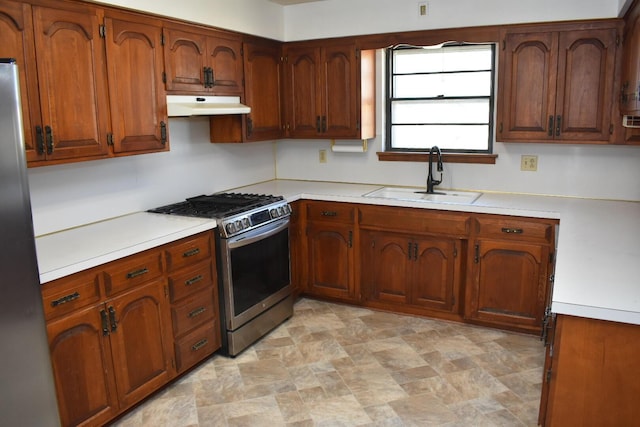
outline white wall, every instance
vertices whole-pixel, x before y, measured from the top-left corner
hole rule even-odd
[[[285,41],[354,35],[430,29],[545,21],[554,21],[617,17],[620,9],[619,0],[541,0],[529,1],[507,0],[327,0],[318,2],[308,3],[285,7]],[[418,13],[418,4],[423,1],[428,3],[428,15],[422,18]]]
[[[496,165],[458,164],[446,164],[442,188],[495,191],[640,201],[640,147],[498,143],[493,148],[499,156]],[[330,152],[330,141],[279,141],[277,147],[277,177],[283,179],[302,179],[415,186],[424,186],[426,179],[426,164],[407,162],[378,162],[375,152],[383,149],[382,134],[369,143],[369,151],[364,154]],[[293,39],[335,36],[361,32],[376,33],[415,29],[419,28],[410,12],[418,2],[411,0],[399,0],[392,3],[382,0],[327,0],[322,2],[286,7],[287,37]],[[569,19],[617,16],[620,6],[615,1],[589,0],[543,0],[535,2],[519,2],[495,0],[484,1],[482,11],[475,0],[428,0],[432,17],[439,27],[492,24],[510,22]],[[520,172],[520,156],[524,154],[538,155],[538,172]],[[377,134],[383,131],[381,95],[384,87],[378,75]],[[318,149],[328,149],[328,162],[320,165],[318,158]],[[317,26],[302,16],[316,16]],[[434,25],[425,21],[424,28]],[[331,26],[325,25],[331,15]],[[365,14],[367,19],[356,19]]]
[[[29,169],[29,177],[35,234],[40,235],[179,201],[187,197],[220,191],[275,178],[274,159],[274,142],[243,144],[210,144],[209,139],[209,122],[207,118],[170,118],[169,123],[170,151],[166,152],[43,167]]]
[[[134,0],[94,0],[99,2],[176,18],[217,27],[279,40],[284,40],[284,10],[282,6],[266,0]]]

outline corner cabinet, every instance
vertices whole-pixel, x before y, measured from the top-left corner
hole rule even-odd
[[[185,94],[236,95],[241,95],[243,91],[243,79],[242,42],[240,37],[227,33],[210,30],[195,26],[166,23],[164,31],[165,40],[164,57],[166,72],[166,88],[168,92]]]
[[[324,42],[322,46],[311,44],[293,44],[285,46],[285,74],[284,97],[286,124],[286,136],[293,138],[320,138],[367,139],[375,136],[375,63],[374,51],[362,51],[356,48],[355,43],[334,44]]]
[[[540,333],[552,277],[556,221],[531,218],[502,217],[495,215],[477,215],[474,220],[475,225],[471,243],[472,249],[468,269],[471,273],[466,292],[465,317],[475,323],[535,333]]]
[[[307,219],[306,236],[308,251],[308,280],[306,291],[309,295],[338,299],[344,301],[358,301],[359,297],[355,284],[355,226],[354,217],[355,209],[353,205],[345,203],[321,202],[306,202],[306,215]]]
[[[621,27],[621,21],[612,21],[560,26],[539,25],[505,30],[502,35],[502,49],[500,53],[498,124],[497,140],[501,141],[528,142],[591,143],[604,144],[614,141],[614,126],[618,121],[614,107],[620,56],[619,44]]]
[[[220,348],[220,330],[218,320],[217,289],[213,284],[211,233],[202,234],[158,248],[152,249],[44,284],[42,291],[48,338],[61,422],[62,426],[89,425],[103,425],[166,384],[178,374]],[[200,291],[195,307],[190,306],[187,292],[182,293],[185,299],[170,297],[169,281],[177,278],[201,284],[195,290]],[[180,343],[191,338],[196,339],[195,343],[188,341],[189,348],[181,353]],[[172,323],[171,309],[179,314]],[[179,264],[171,261],[173,254],[179,258]]]
[[[368,306],[415,314],[433,314],[433,309],[445,313],[458,313],[461,301],[460,295],[463,275],[462,267],[466,245],[466,236],[469,231],[469,215],[449,212],[436,212],[419,209],[372,206],[360,206],[359,211],[361,235],[360,245],[361,251],[360,266],[363,295]]]

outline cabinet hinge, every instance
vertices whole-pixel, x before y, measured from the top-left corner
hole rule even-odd
[[[454,258],[455,258],[459,255],[458,254],[457,246],[454,246],[453,253]]]
[[[548,369],[546,373],[546,382],[549,383],[551,379],[552,374],[552,370],[550,369]]]
[[[617,33],[616,38],[616,42],[615,40],[616,46],[618,46],[620,45],[620,37]]]
[[[101,38],[105,38],[106,36],[106,29],[105,25],[101,25],[103,24],[99,25],[99,35]]]
[[[162,74],[162,80],[164,84],[165,82],[165,85],[167,80],[166,76],[166,72],[163,71]]]
[[[107,136],[107,145],[113,146],[114,145],[113,140],[113,135],[112,133],[108,133]]]
[[[168,290],[168,286],[166,285],[162,288],[164,288],[164,294],[165,298],[167,298],[169,293]]]
[[[554,283],[555,279],[555,275],[553,274],[549,276],[549,281],[550,283]]]

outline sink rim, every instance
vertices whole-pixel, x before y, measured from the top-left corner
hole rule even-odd
[[[399,187],[385,186],[364,194],[363,197],[420,202],[458,204],[464,204],[471,205],[484,193],[471,191],[447,190],[438,191],[435,193],[427,193],[423,190],[411,187]],[[385,194],[385,192],[390,193],[392,194]],[[400,193],[395,195],[392,193]]]

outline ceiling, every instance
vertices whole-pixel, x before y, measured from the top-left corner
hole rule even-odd
[[[324,0],[268,0],[270,1],[284,6],[304,3],[308,3],[313,2],[322,1]]]

